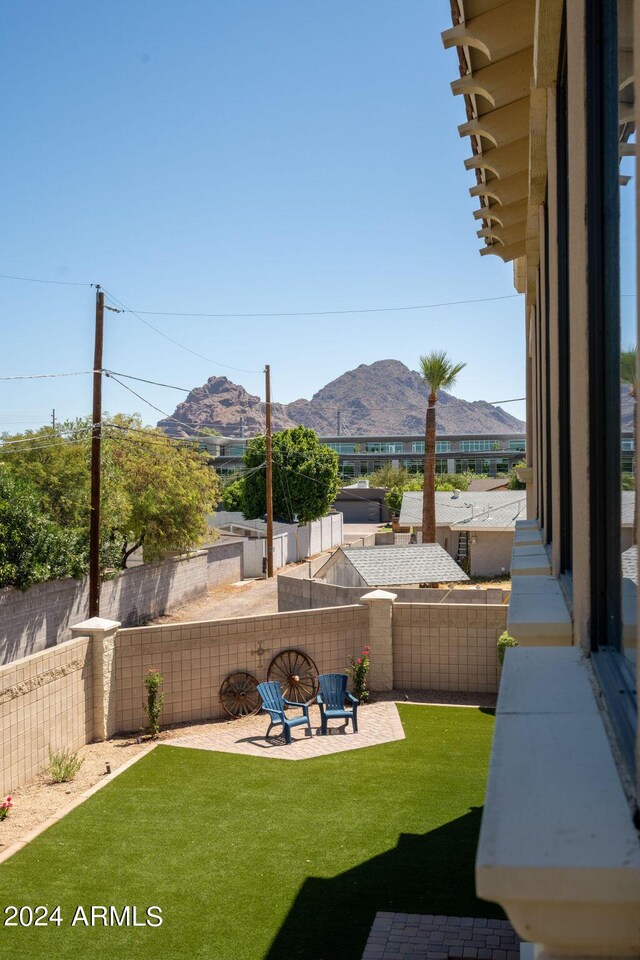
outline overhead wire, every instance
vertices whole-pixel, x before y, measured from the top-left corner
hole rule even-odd
[[[192,349],[183,343],[170,336],[163,331],[146,320],[136,311],[132,310],[121,301],[103,288],[105,295],[113,302],[119,306],[126,312],[131,314],[141,321],[141,322],[161,336],[187,352],[216,366],[241,372],[253,374],[258,374],[264,372],[261,370],[253,370],[232,366],[213,359]]]
[[[413,311],[452,306],[473,304],[518,298],[522,295],[516,293],[494,297],[478,298],[413,305],[400,306],[330,310],[296,311],[232,313],[198,313],[174,311],[151,311],[138,309],[137,313],[146,315],[163,316],[230,319],[310,317],[315,316],[346,315]]]
[[[0,376],[0,381],[29,380],[51,378],[61,378],[65,377],[87,375],[95,372],[91,370],[89,371],[80,371],[60,373],[56,373],[32,375],[22,375]]]

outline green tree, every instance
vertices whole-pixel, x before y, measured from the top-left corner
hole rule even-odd
[[[232,512],[243,512],[243,500],[244,480],[241,478],[226,485],[222,494],[222,505],[225,511]]]
[[[291,523],[297,518],[299,522],[306,523],[325,515],[330,506],[334,501],[340,486],[338,453],[319,443],[316,431],[301,426],[275,433],[272,438],[273,468],[273,502],[274,516]],[[243,481],[242,510],[247,518],[262,517],[266,510],[266,478],[264,469],[259,469],[266,459],[266,442],[264,437],[257,437],[248,442],[244,457],[245,468],[254,471],[246,475]]]
[[[198,544],[206,531],[206,514],[216,507],[219,497],[219,483],[209,455],[197,449],[197,442],[174,441],[157,428],[144,428],[139,417],[118,414],[108,419],[103,429],[101,469],[101,560],[103,568],[117,566],[125,568],[130,554],[143,545],[146,560],[153,562],[168,552],[187,550]],[[88,548],[90,505],[90,424],[88,420],[77,420],[63,425],[54,433],[50,427],[14,437],[4,437],[5,444],[0,447],[0,459],[15,478],[23,480],[36,490],[45,515],[61,525]]]
[[[439,390],[452,387],[455,383],[458,375],[466,365],[465,363],[454,364],[444,351],[434,351],[431,353],[420,357],[420,374],[427,384],[429,391],[425,425],[425,442],[422,534],[423,542],[428,543],[436,542],[435,488],[436,406]]]
[[[66,529],[47,516],[36,488],[20,478],[12,475],[6,465],[0,463],[0,587],[12,585],[23,591],[36,583],[56,578],[84,576],[87,568],[87,557],[84,544],[80,535],[72,530]]]
[[[121,505],[109,535],[120,543],[121,566],[125,568],[129,556],[142,545],[146,562],[158,561],[169,551],[187,551],[200,543],[207,529],[206,517],[217,505],[220,493],[219,481],[206,453],[199,452],[193,444],[173,441],[157,428],[142,428],[137,418],[119,416],[112,419],[117,429],[112,427],[107,444],[109,468],[106,472],[106,481],[121,495]]]

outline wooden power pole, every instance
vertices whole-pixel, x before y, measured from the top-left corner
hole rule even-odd
[[[270,375],[270,365],[265,365],[265,387],[266,427],[265,431],[266,439],[266,502],[267,524],[267,578],[272,578],[274,573],[273,566],[273,506],[272,483],[272,449],[271,426],[271,398]]]
[[[102,393],[103,333],[104,309],[104,294],[98,284],[96,292],[95,337],[93,375],[93,400],[91,454],[91,495],[90,528],[89,584],[89,617],[98,617],[100,612],[100,505]]]

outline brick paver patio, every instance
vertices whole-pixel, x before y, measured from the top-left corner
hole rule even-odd
[[[520,960],[520,939],[508,921],[428,915],[379,912],[374,920],[362,960],[403,960],[408,956],[415,960],[496,960]]]
[[[204,731],[162,741],[168,745],[290,760],[299,760],[377,745],[402,739],[405,735],[395,703],[380,702],[360,707],[358,712],[359,732],[354,734],[350,722],[348,727],[340,721],[329,721],[329,733],[325,736],[320,736],[320,716],[318,707],[312,705],[310,712],[313,735],[309,737],[307,727],[297,727],[292,730],[292,743],[287,746],[278,726],[274,728],[273,735],[266,739],[269,719],[265,713],[235,721],[212,724]]]

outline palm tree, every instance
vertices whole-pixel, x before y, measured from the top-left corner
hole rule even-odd
[[[426,413],[425,437],[422,535],[423,543],[436,543],[435,484],[436,413],[435,408],[438,398],[438,390],[452,387],[466,363],[454,364],[444,351],[435,351],[420,358],[420,374],[429,387],[428,407]]]

